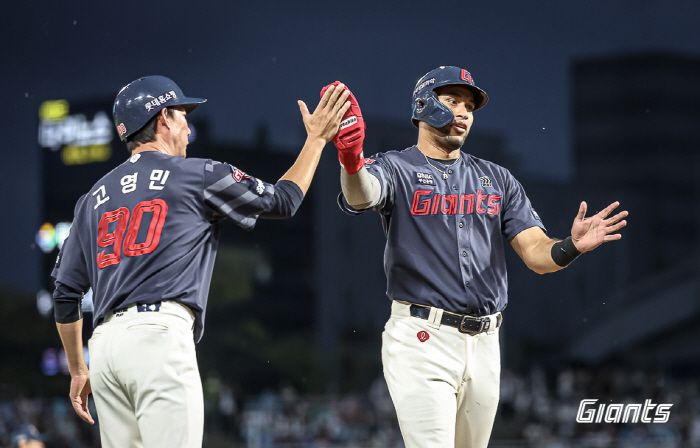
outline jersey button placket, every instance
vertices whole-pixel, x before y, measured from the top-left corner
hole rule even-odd
[[[470,233],[470,221],[467,216],[463,216],[458,222],[457,227],[458,236],[457,240],[458,240],[460,262],[462,275],[465,288],[469,288],[470,286],[471,271],[472,267],[470,262],[469,251],[466,249],[469,247]]]

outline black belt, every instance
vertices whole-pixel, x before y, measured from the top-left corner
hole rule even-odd
[[[112,314],[118,317],[122,315],[126,309],[132,306],[136,307],[137,312],[159,312],[162,304],[161,300],[151,304],[139,302],[135,304],[129,305],[127,308],[118,310],[112,310]],[[97,325],[99,325],[103,322],[105,318],[103,317],[98,319]]]
[[[468,315],[459,315],[443,312],[441,321],[441,325],[446,325],[457,328],[460,332],[473,335],[488,331],[490,327],[491,321],[488,317],[476,317]],[[410,312],[411,316],[427,320],[430,314],[430,308],[417,305],[410,305]],[[502,320],[501,314],[497,316],[496,328],[500,327]]]

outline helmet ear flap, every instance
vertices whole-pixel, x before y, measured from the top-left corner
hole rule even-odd
[[[424,121],[429,125],[436,128],[444,127],[454,120],[454,115],[449,107],[440,102],[435,92],[436,88],[447,85],[461,85],[473,92],[475,104],[474,110],[481,109],[488,101],[488,97],[484,91],[475,85],[471,74],[466,70],[453,66],[441,66],[429,72],[419,79],[413,92],[413,106],[411,121],[418,128],[418,121]]]
[[[428,90],[423,96],[416,97],[414,103],[412,121],[415,126],[418,127],[417,121],[423,121],[432,127],[439,128],[446,126],[454,120],[454,115],[449,108],[442,104],[432,90]]]

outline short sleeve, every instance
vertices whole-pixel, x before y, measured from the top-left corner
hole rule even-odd
[[[507,171],[506,181],[506,197],[504,202],[505,208],[503,212],[503,224],[502,231],[506,239],[510,240],[525,229],[532,227],[541,227],[546,234],[546,229],[543,223],[531,204],[521,184]]]

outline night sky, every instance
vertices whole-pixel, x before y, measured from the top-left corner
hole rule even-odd
[[[168,2],[11,2],[0,16],[2,68],[2,165],[0,206],[3,218],[0,230],[3,252],[0,264],[0,284],[34,293],[38,279],[38,249],[32,249],[34,235],[40,224],[41,177],[37,139],[37,108],[42,101],[66,97],[76,99],[113,98],[123,85],[142,75],[161,74],[174,79],[187,95],[208,98],[208,102],[195,113],[208,120],[213,138],[223,142],[251,143],[260,124],[267,125],[272,143],[292,151],[300,148],[305,135],[296,100],[303,99],[313,108],[323,85],[341,79],[355,92],[372,133],[372,119],[410,120],[410,95],[417,79],[438,65],[457,65],[470,70],[476,83],[490,95],[489,105],[476,114],[474,128],[499,133],[505,137],[506,149],[521,158],[528,174],[561,181],[572,173],[570,91],[572,61],[657,50],[700,56],[700,1],[621,0],[561,1],[381,2],[377,1],[221,2],[176,0]]]

